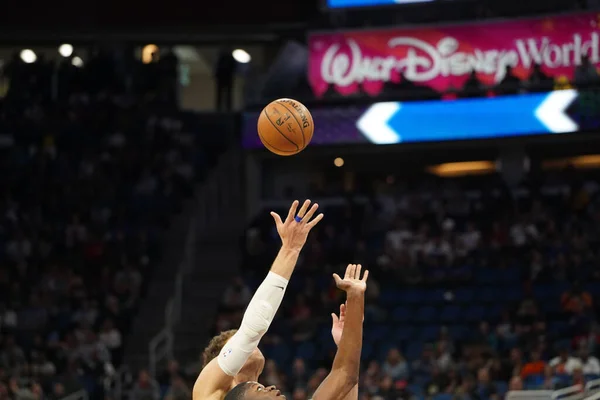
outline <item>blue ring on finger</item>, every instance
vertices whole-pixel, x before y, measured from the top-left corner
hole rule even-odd
[[[301,222],[302,220],[302,218],[298,216],[294,216],[296,217],[294,218],[296,222]]]

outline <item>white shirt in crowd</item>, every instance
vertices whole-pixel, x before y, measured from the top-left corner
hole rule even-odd
[[[582,360],[583,367],[582,368],[582,372],[586,375],[600,375],[600,362],[597,358],[593,356],[589,356],[585,361]]]
[[[411,231],[407,230],[397,229],[399,230],[394,230],[387,232],[386,237],[386,242],[390,245],[392,249],[397,250],[397,251],[403,249],[405,246],[406,241],[411,240],[413,235]]]
[[[5,310],[4,313],[0,313],[0,329],[4,328],[8,328],[13,329],[17,327],[17,314],[15,311],[8,309],[10,310]]]
[[[445,240],[441,240],[437,242],[433,240],[429,240],[423,248],[423,253],[428,256],[440,257],[444,257],[450,259],[453,255],[452,249],[449,243]]]
[[[112,330],[102,332],[98,335],[100,340],[108,349],[112,350],[117,349],[121,347],[122,341],[121,333],[116,329],[110,329]]]
[[[582,369],[583,365],[580,359],[573,357],[568,357],[568,358],[564,366],[565,373],[569,374],[569,375],[573,374],[574,370],[578,369]],[[549,365],[553,368],[557,366],[562,363],[562,361],[561,357],[557,356],[550,361]]]
[[[468,251],[471,251],[477,248],[481,239],[481,233],[477,230],[472,230],[466,232],[462,234],[462,241],[465,247]]]
[[[529,224],[517,223],[512,226],[510,230],[510,235],[512,239],[514,245],[519,247],[527,244],[529,238],[533,239],[537,239],[539,235],[537,229],[534,224]]]
[[[12,259],[16,261],[23,261],[31,256],[32,249],[32,245],[30,241],[26,238],[19,240],[17,239],[9,241],[6,246],[6,252],[8,256]]]

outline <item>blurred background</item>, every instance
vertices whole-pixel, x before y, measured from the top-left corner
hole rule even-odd
[[[600,335],[598,295],[600,291],[600,72],[600,4],[593,0],[332,0],[279,3],[265,0],[203,4],[177,0],[162,4],[107,1],[31,2],[3,6],[0,45],[0,399],[131,399],[187,399],[200,368],[200,353],[214,333],[237,327],[249,299],[269,268],[280,244],[269,211],[285,212],[292,200],[309,198],[322,206],[326,219],[311,233],[281,309],[261,346],[268,360],[261,382],[276,385],[292,400],[307,400],[329,370],[334,352],[330,316],[343,300],[329,276],[352,261],[370,268],[360,389],[360,400],[402,400],[600,399]],[[276,157],[262,148],[255,131],[258,114],[264,105],[280,96],[298,99],[310,108],[317,126],[311,146],[295,157]]]

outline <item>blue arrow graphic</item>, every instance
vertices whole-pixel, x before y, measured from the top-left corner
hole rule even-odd
[[[568,107],[577,97],[577,92],[573,90],[566,90],[548,93],[490,98],[464,99],[449,101],[436,101],[377,103],[370,107],[357,122],[357,128],[372,142],[378,144],[386,144],[408,142],[435,141],[491,138],[524,135],[573,132],[578,130],[579,126],[564,113]]]

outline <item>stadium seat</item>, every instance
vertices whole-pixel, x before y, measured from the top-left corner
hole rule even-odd
[[[296,349],[296,353],[294,357],[299,358],[306,360],[310,360],[314,359],[316,351],[316,347],[312,341],[304,341],[299,344]]]
[[[448,323],[459,322],[461,318],[461,310],[459,306],[454,305],[450,305],[442,308],[442,309],[439,316],[441,321],[445,323]]]
[[[369,337],[373,340],[378,341],[383,340],[389,337],[391,333],[391,329],[389,325],[377,325],[371,329],[369,329],[370,333]]]
[[[426,302],[425,291],[418,289],[410,289],[406,290],[401,290],[401,298],[402,304],[422,304]]]
[[[466,325],[452,325],[450,326],[449,327],[449,334],[452,339],[456,340],[464,338],[468,335],[469,329]]]
[[[432,400],[452,400],[454,397],[454,395],[450,393],[438,393],[432,397]]]
[[[470,304],[473,301],[474,295],[473,289],[469,288],[461,288],[454,291],[454,301],[458,303]]]
[[[411,311],[409,308],[402,306],[398,306],[400,307],[395,308],[392,313],[392,320],[395,322],[406,322],[412,319],[411,316]]]
[[[483,306],[475,305],[477,306],[473,306],[466,308],[464,314],[465,320],[473,322],[477,322],[483,320],[486,314]]]
[[[441,326],[435,325],[429,325],[424,327],[419,331],[418,336],[421,341],[430,342],[434,341],[435,339],[439,337],[440,327]]]
[[[415,320],[422,323],[429,323],[437,320],[437,313],[435,308],[431,306],[425,306],[418,309],[415,314]]]
[[[404,353],[406,358],[409,360],[413,360],[417,359],[422,355],[423,349],[423,342],[419,341],[411,341],[409,342],[408,342]]]
[[[411,326],[401,326],[394,330],[392,337],[396,340],[401,341],[405,341],[414,337],[415,335],[415,331],[413,327]]]

